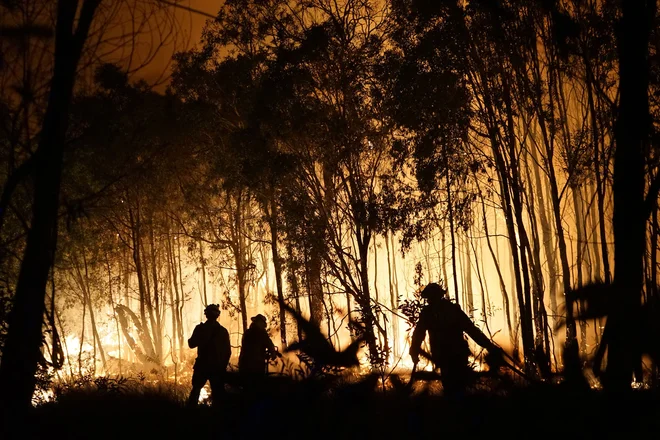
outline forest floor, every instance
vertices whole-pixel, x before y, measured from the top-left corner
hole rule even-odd
[[[183,387],[177,392],[159,387],[139,392],[114,388],[70,390],[53,401],[34,407],[26,419],[13,421],[15,425],[8,437],[24,439],[122,439],[269,438],[306,439],[329,438],[337,439],[356,438],[411,438],[434,437],[455,438],[530,436],[537,438],[608,438],[621,435],[641,435],[656,439],[660,431],[660,392],[651,390],[633,390],[625,394],[610,394],[596,390],[577,391],[564,386],[543,384],[530,386],[480,388],[461,395],[445,396],[429,383],[416,383],[414,387],[382,389],[367,379],[358,382],[339,384],[300,382],[294,385],[290,382],[273,384],[254,394],[230,390],[216,406],[201,405],[191,408],[184,406]]]

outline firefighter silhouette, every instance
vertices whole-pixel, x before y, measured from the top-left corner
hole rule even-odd
[[[193,406],[197,404],[200,392],[206,382],[210,381],[212,403],[217,403],[219,399],[224,393],[224,383],[226,370],[231,356],[231,349],[228,331],[217,321],[221,313],[218,304],[210,304],[205,309],[206,322],[198,324],[188,342],[189,348],[198,348],[198,354],[193,368],[192,389],[187,403]]]
[[[267,321],[264,315],[259,314],[251,318],[251,325],[244,333],[242,339],[241,350],[239,358],[239,373],[249,375],[257,374],[262,375],[266,373],[266,365],[267,360],[275,359],[278,353],[274,345],[267,332]]]
[[[421,312],[412,337],[410,352],[413,363],[418,364],[420,354],[424,354],[421,346],[428,332],[431,353],[424,355],[430,358],[436,368],[440,369],[443,387],[446,393],[451,393],[463,391],[475,377],[475,373],[469,365],[468,358],[471,354],[465,334],[469,335],[475,342],[488,351],[491,365],[497,365],[497,359],[502,359],[502,350],[493,343],[484,333],[479,330],[461,308],[446,297],[446,290],[437,283],[430,283],[423,290],[420,296],[428,302]]]

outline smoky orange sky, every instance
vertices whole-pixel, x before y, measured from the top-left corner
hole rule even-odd
[[[193,12],[181,11],[181,18],[185,20],[183,24],[190,33],[190,44],[193,45],[199,41],[204,24],[209,17]],[[224,2],[224,0],[188,0],[187,3],[191,9],[199,11],[215,16]],[[187,2],[181,2],[181,4],[185,6]]]
[[[176,50],[184,50],[192,48],[199,43],[203,27],[205,23],[210,17],[194,11],[199,11],[212,16],[216,16],[225,0],[188,0],[186,1],[176,1],[183,7],[189,7],[191,11],[179,7],[176,12],[178,18],[181,26],[182,35],[179,35]],[[158,55],[151,64],[138,73],[138,77],[146,80],[151,83],[159,82],[155,89],[162,91],[166,88],[170,72],[171,57],[173,53],[174,47],[168,47],[160,50]]]

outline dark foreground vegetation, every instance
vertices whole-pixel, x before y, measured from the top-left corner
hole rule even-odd
[[[408,395],[405,388],[390,387],[385,390],[377,387],[371,375],[359,380],[334,384],[328,389],[328,381],[287,382],[274,379],[260,395],[251,395],[229,388],[225,399],[214,407],[202,404],[196,408],[184,407],[185,395],[170,387],[137,387],[69,390],[55,401],[35,408],[28,417],[28,421],[15,431],[14,438],[88,438],[92,439],[161,438],[338,438],[448,438],[470,438],[483,435],[497,437],[526,435],[541,438],[609,438],[613,435],[657,433],[660,428],[660,406],[657,391],[639,390],[613,394],[595,390],[573,391],[561,385],[503,386],[497,381],[481,380],[484,387],[460,396],[447,396],[432,392],[437,382],[416,383],[413,394]]]

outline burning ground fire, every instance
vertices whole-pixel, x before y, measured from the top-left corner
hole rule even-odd
[[[188,386],[192,373],[191,367],[195,356],[194,350],[185,349],[183,365],[167,362],[159,369],[155,368],[147,372],[142,370],[133,362],[118,357],[121,352],[121,342],[110,333],[103,336],[102,340],[105,348],[106,368],[94,361],[95,353],[93,346],[74,335],[67,335],[62,342],[62,346],[67,347],[66,362],[61,370],[48,369],[53,378],[53,386],[46,388],[40,387],[35,393],[33,403],[37,405],[54,400],[57,396],[53,388],[68,383],[76,383],[76,377],[82,385],[112,382],[118,384],[125,380],[140,383],[144,386],[160,384],[167,384]],[[268,370],[270,375],[282,375],[302,379],[308,372],[307,367],[302,363],[294,351],[268,363]],[[413,364],[409,356],[397,356],[390,354],[389,366],[382,368],[384,378],[394,374],[410,380]],[[362,349],[359,355],[360,365],[345,372],[346,380],[357,380],[374,372],[370,365],[367,351]],[[208,404],[210,395],[209,385],[207,383],[201,391],[198,401],[202,404]],[[417,366],[416,371],[432,372],[433,368],[429,361],[423,359]],[[469,358],[477,372],[484,370],[484,365],[474,358]],[[236,361],[238,349],[234,348],[234,354],[228,370],[236,371]],[[409,341],[403,337],[398,343],[407,351]],[[437,385],[429,385],[426,390],[441,391],[441,387]],[[381,385],[385,388],[392,388],[392,383],[385,379]],[[414,392],[420,392],[421,388],[416,386]],[[80,381],[83,376],[86,380]]]
[[[58,274],[57,313],[56,327],[61,341],[59,345],[64,361],[61,369],[52,373],[57,381],[69,381],[81,376],[97,377],[143,375],[149,380],[170,382],[176,385],[189,384],[196,351],[188,349],[187,342],[195,325],[204,320],[202,312],[205,304],[214,303],[222,304],[223,311],[218,321],[229,331],[232,348],[231,365],[236,365],[240,348],[243,326],[237,291],[232,281],[233,270],[211,264],[217,258],[207,249],[207,266],[201,268],[195,258],[181,258],[177,299],[172,293],[173,285],[167,285],[167,273],[162,271],[157,306],[145,304],[140,296],[135,275],[123,267],[98,268],[98,272],[90,269],[88,277],[98,281],[87,281],[85,294],[80,294],[82,282],[72,283],[70,273],[63,271]],[[414,293],[425,278],[440,278],[447,260],[441,245],[447,237],[435,236],[426,243],[416,245],[404,256],[376,251],[381,244],[376,240],[370,255],[374,260],[370,273],[372,301],[379,311],[379,325],[386,331],[377,335],[380,344],[390,346],[386,361],[387,370],[409,374],[413,366],[409,353],[410,324],[398,308],[404,300],[415,300]],[[520,343],[518,334],[511,335],[507,329],[505,311],[499,291],[499,277],[487,261],[482,261],[482,274],[465,269],[472,262],[462,257],[457,260],[458,273],[465,272],[472,279],[448,280],[447,285],[451,297],[457,289],[460,293],[459,303],[483,332],[511,354],[513,339]],[[245,308],[248,322],[250,317],[260,313],[268,317],[271,338],[277,346],[281,345],[277,307],[272,300],[276,288],[272,262],[266,254],[261,263],[265,268],[260,277],[250,280],[246,286]],[[326,321],[320,327],[336,348],[341,349],[350,343],[352,336],[346,324],[349,312],[356,316],[356,304],[346,304],[346,294],[325,292]],[[294,353],[287,358],[287,365],[271,366],[270,373],[303,376],[303,368]],[[302,313],[309,316],[310,298],[302,294],[296,301]],[[297,339],[296,324],[287,318],[287,339],[289,343]],[[360,375],[371,371],[366,351],[362,351]],[[43,355],[49,360],[53,349],[52,338],[48,338]],[[475,371],[483,371],[484,366],[478,356],[473,363]],[[432,366],[422,361],[417,369],[430,371]],[[587,333],[588,343],[595,343],[595,331]],[[506,273],[510,268],[502,261],[500,271]],[[114,271],[121,272],[122,276],[107,276]],[[458,251],[472,252],[472,246]],[[291,287],[285,284],[284,291],[288,293]],[[502,221],[496,214],[492,221]]]

